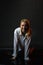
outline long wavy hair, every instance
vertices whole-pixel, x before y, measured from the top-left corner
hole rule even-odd
[[[26,34],[29,36],[33,35],[32,34],[32,30],[30,24],[30,19],[21,19],[20,24],[23,22],[25,22],[27,26],[28,32]]]

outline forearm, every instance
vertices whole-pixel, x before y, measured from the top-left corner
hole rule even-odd
[[[14,31],[14,38],[13,49],[13,56],[16,57],[17,55],[17,47],[18,39],[16,31]]]

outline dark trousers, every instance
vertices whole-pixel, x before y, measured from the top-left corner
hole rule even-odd
[[[21,51],[19,51],[17,56],[17,60],[19,63],[23,63],[24,61],[24,54],[23,50]]]

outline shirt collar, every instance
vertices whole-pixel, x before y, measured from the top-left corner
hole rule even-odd
[[[28,39],[30,38],[29,33],[28,31],[25,35],[25,38]],[[19,35],[22,36],[22,33],[20,28],[20,32]]]

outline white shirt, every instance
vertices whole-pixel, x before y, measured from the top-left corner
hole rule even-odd
[[[19,47],[18,47],[18,51],[21,51],[22,49],[21,46],[23,47],[24,45],[25,49],[24,49],[24,60],[29,60],[29,57],[26,56],[29,54],[29,45],[31,41],[31,37],[30,36],[28,37],[26,35],[24,36],[21,34],[21,30],[20,27],[17,28],[14,30],[14,50],[13,50],[13,56],[15,56],[16,57],[17,56],[17,44]],[[19,40],[20,42],[17,41]],[[26,37],[27,37],[27,38]],[[21,46],[20,46],[21,45]]]

